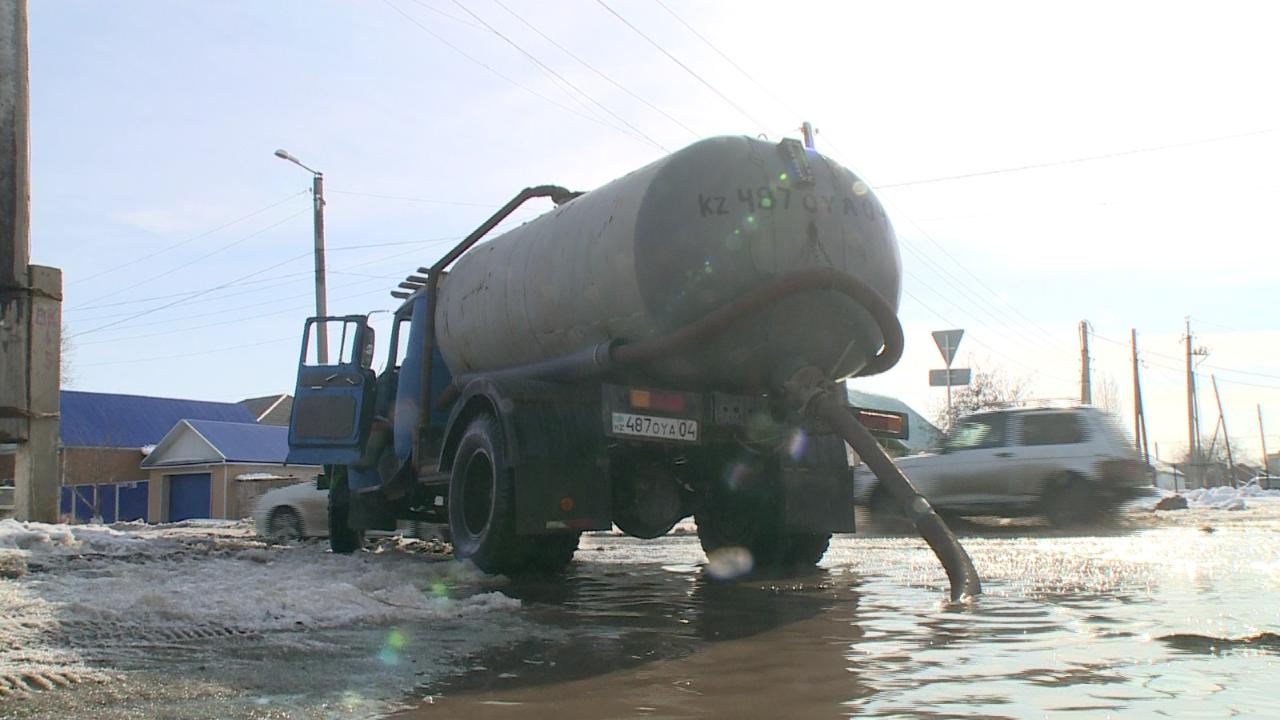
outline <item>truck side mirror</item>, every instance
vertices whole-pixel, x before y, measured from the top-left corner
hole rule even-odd
[[[376,343],[376,335],[375,330],[371,327],[366,326],[363,330],[362,335],[362,346],[360,360],[360,367],[364,369],[369,369],[372,367]]]

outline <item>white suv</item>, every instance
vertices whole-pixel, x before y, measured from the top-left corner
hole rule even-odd
[[[1093,407],[1018,409],[976,413],[960,419],[938,452],[898,458],[897,465],[936,509],[964,515],[1043,515],[1056,525],[1069,525],[1085,521],[1142,493],[1143,486],[1150,485],[1124,432],[1113,417]],[[873,513],[895,513],[896,505],[865,468],[859,468],[857,497],[861,503],[870,505]]]

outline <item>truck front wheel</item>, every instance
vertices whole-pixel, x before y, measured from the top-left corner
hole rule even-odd
[[[335,553],[348,554],[358,551],[363,547],[364,533],[351,527],[349,521],[351,500],[347,477],[347,467],[343,465],[333,469],[330,484],[327,507],[330,549]]]
[[[519,569],[514,530],[514,493],[512,472],[506,462],[504,438],[496,419],[486,414],[472,420],[461,437],[451,470],[448,504],[449,524],[455,558],[469,559],[486,573],[508,573]]]

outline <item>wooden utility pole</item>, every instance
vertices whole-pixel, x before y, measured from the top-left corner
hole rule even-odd
[[[1080,400],[1082,404],[1092,404],[1090,369],[1090,361],[1088,345],[1088,321],[1082,320],[1079,325],[1079,329],[1081,353],[1081,389]]]
[[[1260,437],[1263,464],[1263,475],[1268,477],[1271,475],[1265,440],[1265,434],[1260,403],[1257,406],[1257,413]]]
[[[29,85],[26,0],[0,0],[0,443],[15,450],[15,516],[20,520],[56,522],[58,509],[58,453],[60,390],[61,272],[55,268],[30,265],[29,214]]]
[[[1225,417],[1216,380],[1216,375],[1211,375],[1211,379],[1219,415],[1219,423],[1223,432],[1224,444],[1226,449],[1228,460],[1228,475],[1233,488],[1237,486],[1235,478],[1235,467],[1228,429],[1225,421]]]
[[[1148,450],[1148,440],[1140,381],[1139,366],[1136,333],[1136,329],[1131,329],[1131,347],[1133,371],[1134,408],[1135,449],[1143,460],[1144,464],[1151,464]]]

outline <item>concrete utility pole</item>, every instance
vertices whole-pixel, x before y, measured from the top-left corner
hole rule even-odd
[[[1090,361],[1088,343],[1088,321],[1082,320],[1079,325],[1081,352],[1081,404],[1092,404],[1091,388]]]
[[[55,268],[30,265],[29,210],[29,80],[27,34],[27,8],[25,0],[0,0],[0,444],[15,448],[15,516],[20,520],[56,522],[58,507],[58,458],[60,382],[61,272]]]
[[[1260,403],[1257,406],[1257,412],[1262,454],[1263,475],[1269,477],[1271,473],[1267,453],[1265,439],[1265,434]]]
[[[1187,417],[1188,421],[1188,485],[1190,485],[1191,477],[1191,469],[1198,461],[1198,431],[1196,414],[1194,369],[1192,344],[1193,340],[1188,317],[1187,316],[1185,338],[1186,348]]]
[[[313,174],[313,203],[314,267],[315,283],[316,315],[320,317],[327,316],[326,282],[323,209],[325,204],[323,193],[323,173],[307,166],[283,149],[277,149],[274,155],[295,164]],[[320,365],[328,365],[328,348],[327,325],[322,322],[316,324],[317,359]]]
[[[1235,468],[1230,440],[1216,379],[1216,375],[1211,375],[1211,379],[1214,391],[1214,394],[1219,414],[1219,423],[1223,432],[1224,442],[1228,458],[1228,475],[1233,489],[1237,484],[1235,478]]]
[[[1136,335],[1136,329],[1131,329],[1131,346],[1133,373],[1134,407],[1135,449],[1143,459],[1144,464],[1151,464],[1148,450],[1148,441],[1140,382],[1139,365]]]

